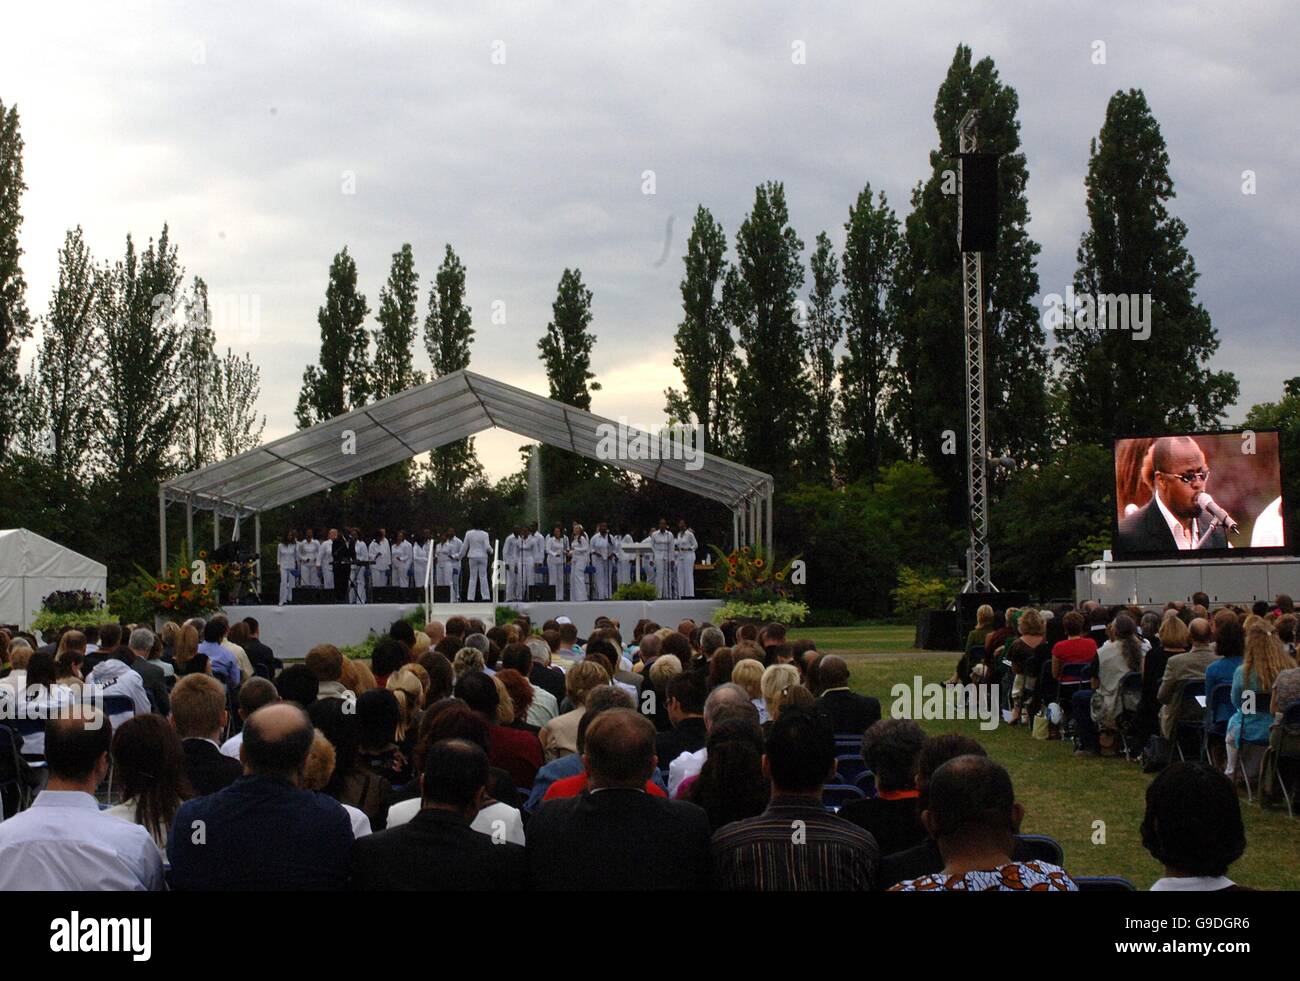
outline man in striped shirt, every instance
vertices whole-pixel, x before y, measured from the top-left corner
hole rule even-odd
[[[873,888],[881,856],[872,834],[829,812],[822,805],[822,787],[835,771],[835,743],[829,726],[815,713],[783,712],[768,734],[762,771],[770,780],[772,797],[762,815],[724,826],[712,838],[715,887],[723,889],[778,891],[868,891]]]

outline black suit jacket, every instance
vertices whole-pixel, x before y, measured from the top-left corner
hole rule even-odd
[[[707,731],[702,717],[689,717],[684,719],[675,727],[667,731],[659,733],[656,738],[656,751],[658,758],[658,765],[661,770],[667,770],[670,764],[683,752],[696,752],[704,747],[707,737]]]
[[[538,662],[534,661],[529,676],[530,683],[547,691],[556,698],[557,704],[566,698],[565,675],[557,669],[549,668]]]
[[[508,842],[494,843],[490,836],[473,830],[461,816],[442,810],[421,810],[407,824],[358,839],[353,848],[350,889],[373,891],[400,890],[517,891],[525,887],[527,879],[524,847]]]
[[[846,689],[826,692],[818,700],[819,709],[829,722],[835,734],[852,734],[859,735],[881,718],[881,706],[876,698],[859,694]]]
[[[1172,533],[1153,496],[1148,503],[1120,521],[1115,546],[1116,554],[1177,552],[1178,548]],[[1228,545],[1225,529],[1220,524],[1214,530],[1204,548],[1226,549]],[[1212,519],[1206,515],[1197,520],[1201,534]]]
[[[214,793],[232,784],[243,775],[243,768],[240,762],[221,753],[218,747],[202,738],[186,738],[182,744],[186,761],[186,774],[196,794],[201,796]]]
[[[707,890],[711,866],[709,821],[704,810],[691,803],[654,797],[638,790],[609,789],[544,803],[533,815],[528,826],[526,846],[530,887],[540,890]]]
[[[274,655],[273,650],[259,640],[253,639],[244,647],[257,675],[270,679],[274,678],[277,670],[282,663]]]
[[[162,668],[147,659],[136,655],[130,665],[141,677],[154,712],[161,715],[166,716],[170,714],[170,702],[166,680],[166,675]]]

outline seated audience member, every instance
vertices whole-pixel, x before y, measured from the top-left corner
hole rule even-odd
[[[316,677],[304,662],[286,667],[276,678],[274,684],[282,701],[293,702],[306,711],[317,699],[319,683]]]
[[[1230,699],[1234,711],[1227,724],[1225,774],[1235,778],[1239,754],[1243,744],[1267,745],[1270,740],[1270,729],[1275,719],[1270,698],[1275,683],[1282,671],[1294,666],[1268,622],[1261,619],[1252,624],[1246,634],[1242,663],[1236,667],[1233,675]],[[1244,764],[1257,771],[1259,763],[1243,760]]]
[[[414,632],[409,623],[399,619],[389,630],[397,632],[381,638],[376,644],[370,661],[377,687],[385,687],[389,675],[397,671],[411,660],[411,651],[414,645]],[[410,641],[405,640],[409,635]]]
[[[420,809],[408,821],[357,842],[354,846],[350,881],[351,889],[365,891],[411,890],[514,891],[523,889],[528,879],[523,846],[476,832],[471,826],[488,800],[488,757],[481,747],[462,739],[446,739],[429,747],[421,780]]]
[[[765,668],[761,680],[761,689],[768,719],[763,725],[769,727],[779,716],[780,706],[783,698],[787,697],[791,688],[799,685],[799,677],[797,669],[791,664],[774,664]]]
[[[586,729],[583,758],[589,781],[589,791],[577,797],[545,802],[530,819],[527,842],[529,877],[534,890],[697,890],[707,887],[710,865],[708,820],[704,811],[692,804],[647,795],[643,787],[656,767],[654,726],[646,717],[631,709],[610,709],[600,714]]]
[[[93,671],[96,666],[110,654],[121,646],[122,630],[121,625],[115,622],[100,625],[98,642],[93,651],[88,647],[85,668],[87,672]]]
[[[1160,719],[1161,731],[1168,740],[1173,738],[1177,722],[1186,714],[1187,718],[1200,717],[1201,711],[1195,703],[1183,707],[1181,695],[1181,683],[1190,680],[1204,680],[1206,669],[1215,659],[1215,648],[1212,639],[1210,622],[1202,618],[1196,618],[1189,624],[1191,647],[1187,652],[1171,656],[1166,663],[1165,671],[1156,697],[1161,704]]]
[[[715,650],[709,657],[707,664],[707,686],[710,691],[722,684],[730,682],[735,662],[732,654],[729,648],[722,647]]]
[[[539,667],[529,644],[513,643],[506,646],[502,653],[502,661],[504,669],[516,671],[527,681],[532,689],[532,697],[528,700],[524,721],[528,724],[540,728],[559,714],[558,701],[552,692],[541,685],[534,675],[534,669]]]
[[[1190,646],[1190,633],[1186,624],[1181,620],[1176,611],[1170,610],[1165,613],[1157,633],[1159,644],[1152,647],[1143,660],[1142,698],[1139,707],[1139,725],[1136,734],[1139,743],[1144,745],[1151,735],[1159,733],[1159,707],[1158,693],[1168,660],[1172,657],[1186,652]]]
[[[198,653],[206,655],[211,666],[212,674],[228,688],[237,687],[242,681],[242,672],[235,653],[225,645],[227,629],[227,623],[224,618],[218,616],[208,621],[203,630],[203,642],[198,645]]]
[[[555,701],[557,715],[559,712],[559,703],[565,698],[565,674],[557,668],[551,666],[552,647],[541,637],[531,637],[525,642],[534,660],[527,675],[531,683],[549,693]]]
[[[1050,653],[1051,663],[1051,677],[1056,680],[1060,679],[1067,667],[1091,664],[1097,652],[1097,646],[1092,637],[1086,635],[1084,617],[1076,611],[1066,612],[1062,620],[1066,637],[1052,645]]]
[[[167,675],[159,663],[151,659],[156,643],[156,636],[149,628],[139,627],[131,632],[127,648],[132,657],[127,663],[141,677],[153,711],[165,717],[170,713],[170,706],[167,682]]]
[[[122,789],[122,801],[106,812],[147,829],[164,857],[168,832],[176,812],[184,801],[194,795],[186,776],[185,755],[180,739],[172,725],[160,716],[149,714],[128,720],[113,733],[112,747],[115,781]]]
[[[835,734],[862,734],[881,718],[881,706],[876,698],[859,694],[849,688],[849,668],[844,659],[836,655],[823,655],[818,666],[818,678],[821,688],[821,695],[818,699],[818,707],[826,718]]]
[[[401,708],[396,695],[391,691],[380,688],[363,692],[357,699],[356,708],[359,730],[358,754],[362,765],[384,778],[393,786],[401,786],[411,779],[412,773],[410,762],[396,743],[397,730],[402,721]]]
[[[875,775],[877,796],[848,802],[841,807],[839,815],[871,833],[875,839],[882,855],[889,855],[923,843],[927,836],[919,818],[918,801],[919,793],[915,785],[916,763],[925,739],[925,733],[916,722],[906,719],[885,719],[874,724],[863,736],[862,754],[868,767]]]
[[[750,657],[739,657],[732,670],[731,681],[745,689],[758,712],[760,724],[768,722],[767,707],[762,695],[761,682],[764,671],[761,661]]]
[[[585,700],[589,692],[600,687],[607,687],[611,681],[608,674],[598,663],[578,663],[566,674],[566,686],[567,698],[576,707],[557,716],[542,727],[538,737],[546,762],[552,761],[563,755],[576,752],[576,739],[577,727],[584,711]]]
[[[1150,783],[1146,792],[1146,810],[1141,826],[1142,844],[1164,870],[1164,876],[1153,884],[1152,891],[1219,891],[1241,889],[1227,875],[1229,867],[1243,854],[1247,842],[1237,793],[1228,779],[1206,763],[1171,762]]]
[[[361,733],[356,711],[348,709],[350,704],[339,698],[324,698],[313,703],[309,711],[311,723],[325,735],[335,750],[335,766],[331,777],[322,791],[342,805],[350,805],[365,813],[373,831],[383,829],[393,788],[388,780],[365,765],[360,756]]]
[[[587,789],[589,776],[580,761],[585,750],[585,734],[590,725],[601,712],[616,708],[632,709],[634,704],[624,690],[611,687],[593,692],[588,700],[588,706],[578,727],[578,753],[564,757],[549,766],[561,767],[568,761],[577,761],[577,772],[560,776],[550,782],[537,806],[546,801],[578,796]],[[658,769],[644,785],[645,793],[662,798],[667,796]]]
[[[501,768],[509,773],[516,788],[531,787],[538,770],[542,764],[542,746],[532,733],[499,724],[498,717],[500,698],[494,679],[481,672],[471,672],[461,677],[456,684],[455,695],[483,717],[489,726],[488,752],[490,765]]]
[[[112,651],[105,653],[86,679],[86,685],[103,696],[124,696],[130,699],[134,709],[134,715],[147,714],[153,710],[143,678],[129,666],[136,656],[124,647],[116,647]],[[123,717],[114,712],[111,715],[120,721]],[[26,659],[30,659],[29,651]]]
[[[265,707],[249,717],[241,750],[247,774],[219,792],[184,803],[177,813],[168,842],[172,888],[195,890],[307,890],[340,889],[346,885],[353,841],[351,820],[336,800],[302,788],[302,779],[315,732],[306,713],[295,705],[281,703]],[[201,821],[205,833],[200,841],[190,832]]]
[[[705,682],[698,672],[681,672],[670,679],[666,691],[669,719],[672,726],[670,730],[658,733],[656,740],[656,751],[661,767],[666,767],[684,753],[695,753],[704,747],[707,732],[703,715],[707,693]]]
[[[247,630],[248,641],[243,646],[257,676],[268,678],[274,678],[283,665],[272,649],[260,640],[260,622],[252,617],[245,617],[242,622]]]
[[[238,713],[242,722],[246,722],[252,713],[265,706],[280,701],[281,697],[275,685],[267,678],[256,676],[241,686],[238,697]],[[242,744],[243,734],[242,729],[222,742],[220,749],[223,754],[237,761],[240,759],[239,748]],[[316,683],[313,677],[310,681],[310,693],[313,701],[315,696]]]
[[[301,784],[304,789],[316,792],[323,792],[332,779],[336,763],[336,756],[333,746],[319,729],[314,729],[313,740],[304,770]],[[369,819],[363,811],[351,805],[341,803],[349,818],[354,839],[371,834],[372,830]]]
[[[1215,658],[1205,667],[1205,696],[1208,704],[1216,687],[1226,684],[1230,693],[1236,672],[1244,660],[1246,644],[1246,632],[1233,616],[1216,624],[1214,650]],[[1229,698],[1229,702],[1219,704],[1215,707],[1214,722],[1218,724],[1228,723],[1234,715],[1234,706]],[[1221,759],[1218,752],[1222,744],[1213,738],[1208,747],[1213,759],[1217,761]],[[1235,759],[1235,744],[1228,746],[1228,753]]]
[[[503,668],[493,677],[502,700],[498,714],[503,726],[528,733],[535,738],[540,731],[540,725],[533,725],[528,722],[528,713],[536,691],[524,675],[512,668]]]
[[[748,697],[748,693],[737,684],[727,683],[714,689],[705,700],[703,718],[706,736],[716,724],[726,719],[738,719],[760,725],[759,716]],[[701,772],[707,758],[707,744],[698,750],[683,752],[669,762],[668,795],[677,799],[683,786]]]
[[[424,625],[423,632],[428,636],[431,646],[435,645],[446,636],[446,632],[444,624],[440,621],[434,620],[430,620]]]
[[[1014,675],[1011,694],[1012,702],[1012,714],[1009,724],[1015,725],[1030,718],[1037,706],[1036,697],[1037,683],[1049,650],[1046,644],[1044,619],[1037,609],[1030,608],[1022,611],[1016,622],[1018,637],[1011,643],[1008,653]]]
[[[328,698],[348,698],[349,692],[342,682],[345,659],[341,651],[332,644],[320,644],[308,651],[304,663],[318,681],[317,700]]]
[[[429,686],[424,699],[425,706],[431,706],[442,699],[451,697],[454,688],[455,676],[451,661],[445,656],[432,650],[421,658],[420,663],[429,676]]]
[[[481,673],[486,671],[486,664],[483,651],[476,646],[468,643],[457,651],[452,660],[453,672],[457,681],[471,673]],[[467,641],[471,639],[482,635],[472,635]]]
[[[1111,628],[1112,637],[1099,650],[1091,680],[1091,690],[1077,692],[1072,699],[1072,709],[1080,743],[1076,756],[1099,755],[1104,739],[1110,740],[1124,709],[1121,682],[1127,674],[1142,671],[1143,650],[1135,622],[1129,615],[1122,613],[1116,616]]]
[[[162,857],[148,829],[100,810],[94,792],[108,773],[112,726],[104,714],[92,708],[79,718],[49,720],[46,725],[45,751],[49,781],[29,808],[0,822],[0,891],[137,891],[165,889]]]
[[[969,684],[971,680],[971,668],[982,660],[985,642],[993,628],[995,612],[991,605],[983,604],[976,611],[976,625],[968,634],[962,655],[953,674],[948,680],[948,684]]]
[[[1279,616],[1274,625],[1277,635],[1288,655],[1294,660],[1297,656],[1297,628],[1300,624],[1300,619],[1292,612]]]
[[[585,737],[585,731],[594,715],[611,708],[635,709],[636,704],[624,689],[603,685],[592,690],[586,696],[585,711],[579,721],[576,740],[578,748],[577,752],[566,754],[546,763],[539,770],[524,808],[530,813],[540,806],[551,786],[558,781],[581,776],[585,779],[581,750]],[[657,769],[652,776],[652,781],[660,775]]]
[[[192,672],[193,668],[190,662],[198,655],[198,645],[201,641],[202,636],[192,622],[187,622],[179,627],[176,633],[172,654],[172,663],[176,676],[180,677]]]
[[[649,689],[652,693],[655,710],[653,721],[658,731],[663,732],[671,729],[671,721],[668,716],[667,705],[667,687],[672,677],[683,672],[686,662],[676,654],[663,652],[664,644],[660,637],[660,652],[650,664],[646,673],[649,680]],[[674,631],[671,636],[681,638]],[[676,644],[668,646],[681,646]]]
[[[707,755],[699,774],[683,782],[680,796],[703,808],[708,816],[711,830],[715,832],[726,825],[761,815],[770,802],[770,782],[763,769],[763,734],[755,715],[751,712],[748,718],[728,717],[714,723],[710,729],[705,751]],[[733,713],[737,706],[728,704],[724,715]]]
[[[394,740],[405,756],[409,759],[417,736],[419,721],[425,702],[425,695],[429,680],[424,668],[417,663],[410,663],[388,676],[385,688],[394,694],[399,705],[400,717]]]
[[[930,836],[935,840],[944,862],[942,871],[897,883],[892,891],[1077,891],[1077,886],[1061,867],[1040,861],[1018,862],[1013,857],[1018,829],[1024,809],[1015,799],[1011,780],[1004,767],[983,756],[967,755],[946,762],[936,770],[929,781],[926,806],[920,817]]]
[[[241,777],[244,771],[240,762],[222,754],[219,741],[228,719],[225,688],[214,678],[205,674],[190,674],[178,680],[172,694],[172,720],[184,750],[186,775],[196,795],[211,794],[228,786]]]
[[[775,720],[767,737],[762,767],[771,784],[771,800],[762,815],[726,825],[712,836],[715,888],[735,890],[825,891],[869,891],[875,882],[880,857],[875,839],[859,827],[827,811],[822,804],[822,788],[835,770],[835,743],[830,726],[815,712],[789,711]],[[799,828],[798,839],[791,828]]]

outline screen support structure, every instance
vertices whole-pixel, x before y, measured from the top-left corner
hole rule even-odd
[[[961,592],[989,593],[997,591],[991,580],[991,563],[988,536],[988,504],[986,424],[984,334],[984,307],[982,254],[978,252],[962,252],[962,286],[965,346],[968,487],[970,543],[967,554],[967,578]],[[957,128],[960,154],[978,151],[978,113],[972,109],[965,114]],[[958,167],[958,214],[962,207],[961,167]]]

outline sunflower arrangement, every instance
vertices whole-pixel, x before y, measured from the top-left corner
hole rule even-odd
[[[136,583],[140,591],[140,598],[151,607],[154,615],[163,619],[182,619],[209,614],[221,608],[224,585],[223,577],[229,575],[228,566],[216,563],[207,565],[204,576],[194,574],[187,543],[182,543],[180,553],[174,564],[160,577],[155,576],[138,566]],[[198,558],[206,562],[207,551],[200,550]]]
[[[792,557],[782,566],[778,565],[775,557],[759,546],[746,546],[726,552],[715,546],[710,546],[716,557],[720,578],[719,590],[726,599],[744,602],[761,603],[791,598],[794,591],[790,578],[792,568],[799,556]]]

